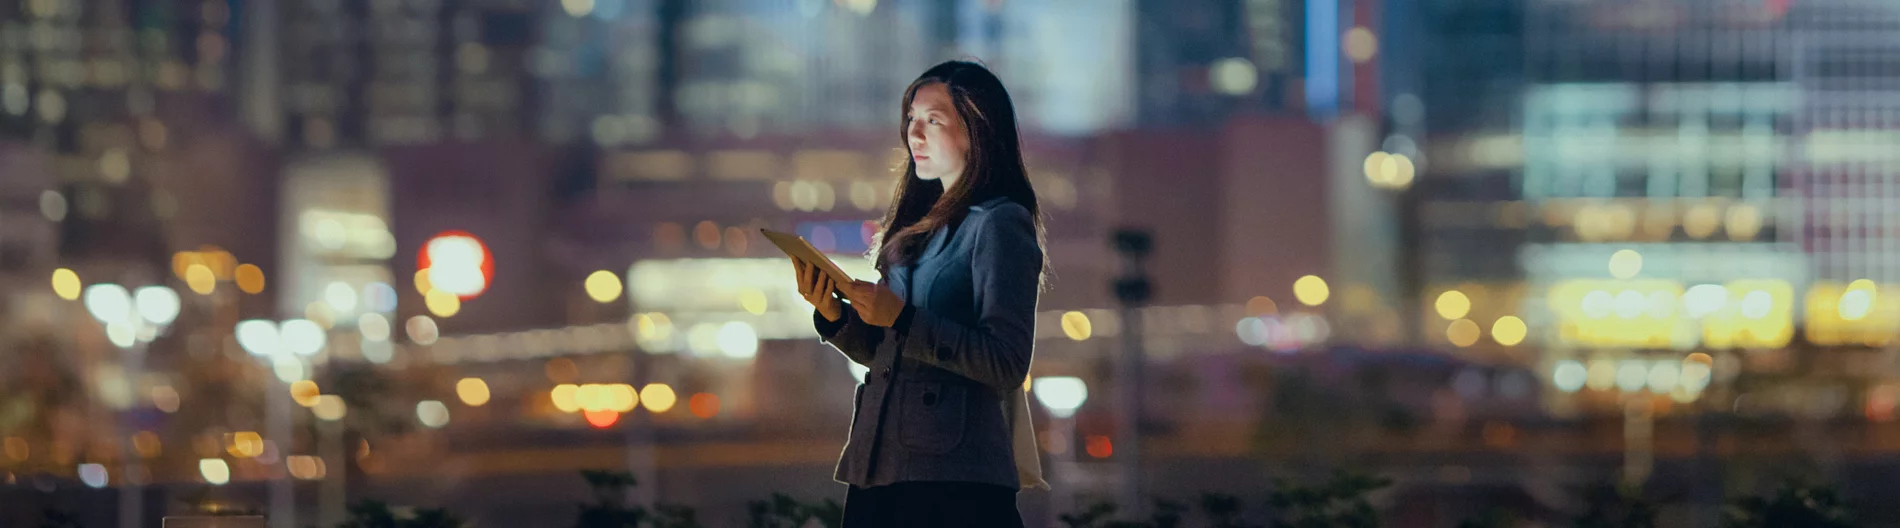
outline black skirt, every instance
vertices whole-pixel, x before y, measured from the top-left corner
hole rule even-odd
[[[965,482],[903,482],[889,485],[867,488],[849,487],[844,507],[843,528],[927,527],[991,527],[1020,528],[1024,526],[1016,505],[1017,490],[997,485]]]

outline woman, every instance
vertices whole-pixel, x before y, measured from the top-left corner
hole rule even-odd
[[[930,68],[904,91],[902,133],[910,155],[873,252],[882,283],[835,284],[809,262],[795,262],[801,292],[815,307],[814,323],[824,341],[871,370],[855,396],[854,424],[833,478],[848,485],[844,526],[1023,526],[1014,499],[1020,487],[1043,487],[1023,390],[1032,357],[1035,312],[1044,266],[1037,201],[1023,163],[1013,105],[1001,82],[989,70],[971,62],[951,61]]]

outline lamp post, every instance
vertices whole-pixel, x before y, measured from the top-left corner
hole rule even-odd
[[[1071,486],[1082,481],[1074,474],[1076,469],[1074,447],[1076,429],[1073,417],[1076,410],[1087,400],[1088,394],[1086,383],[1077,377],[1058,376],[1033,379],[1032,391],[1038,400],[1049,412],[1053,418],[1052,432],[1060,436],[1063,448],[1059,456],[1051,459],[1057,467],[1056,478],[1062,488],[1058,490],[1052,490],[1050,510],[1050,525],[1060,525],[1060,516],[1065,512],[1073,510],[1075,491]]]
[[[137,385],[148,343],[161,335],[175,320],[180,310],[180,300],[175,291],[163,286],[144,286],[133,292],[118,284],[103,283],[90,286],[84,292],[84,302],[89,314],[105,326],[109,340],[123,351],[121,384],[131,392]],[[123,528],[139,528],[143,523],[142,461],[134,442],[130,440],[136,433],[137,426],[129,404],[120,413],[121,435],[128,440],[121,442],[122,469],[121,486],[119,497],[119,525]]]
[[[305,357],[314,355],[323,350],[327,343],[327,335],[320,325],[305,319],[293,319],[280,322],[255,319],[238,322],[234,330],[239,345],[250,354],[267,361],[277,381],[266,380],[266,424],[269,436],[281,446],[278,453],[280,460],[288,458],[285,450],[295,443],[291,441],[293,422],[288,384],[309,377]],[[287,470],[273,475],[270,490],[270,523],[273,528],[296,528],[294,479]]]
[[[1115,361],[1117,391],[1116,421],[1120,428],[1121,438],[1113,439],[1123,447],[1115,450],[1122,469],[1119,499],[1126,511],[1137,517],[1145,516],[1147,509],[1142,494],[1141,438],[1144,409],[1144,379],[1145,357],[1142,312],[1152,296],[1153,286],[1146,268],[1146,261],[1152,249],[1152,235],[1143,229],[1119,229],[1112,235],[1112,245],[1123,261],[1123,275],[1114,281],[1112,290],[1120,304],[1123,346]]]

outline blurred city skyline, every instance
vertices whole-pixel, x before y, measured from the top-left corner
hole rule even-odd
[[[1595,478],[1694,489],[1683,523],[1713,520],[1708,490],[1733,483],[1702,469],[1705,416],[1821,422],[1751,445],[1843,476],[1898,448],[1886,433],[1900,399],[1891,339],[1900,332],[1893,144],[1896,6],[1861,0],[1098,0],[0,0],[0,357],[5,486],[68,490],[145,485],[144,502],[94,492],[86,497],[154,514],[173,511],[177,491],[213,483],[224,500],[276,512],[274,523],[336,524],[343,501],[371,497],[465,505],[502,524],[567,513],[573,470],[617,466],[641,476],[643,497],[728,506],[775,489],[831,494],[828,470],[848,422],[853,369],[817,341],[785,260],[756,229],[797,231],[864,278],[876,275],[863,258],[904,156],[896,135],[902,87],[936,61],[968,57],[994,68],[1013,93],[1047,226],[1053,280],[1039,303],[1034,377],[1076,377],[1092,395],[1068,418],[1037,410],[1045,455],[1079,457],[1060,493],[1113,495],[1117,440],[1139,430],[1146,480],[1161,486],[1250,486],[1287,460],[1394,459],[1393,519],[1443,523],[1423,496],[1485,484],[1533,488]],[[1128,228],[1153,236],[1142,267],[1153,298],[1125,305],[1112,287],[1135,269],[1110,239]],[[1117,406],[1122,347],[1138,347],[1150,368],[1140,429]],[[1025,493],[1026,519],[1050,507]]]

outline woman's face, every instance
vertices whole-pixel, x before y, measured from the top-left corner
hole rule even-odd
[[[907,143],[919,178],[926,180],[941,180],[947,189],[962,173],[966,165],[969,146],[965,125],[955,108],[951,97],[944,83],[932,83],[918,88],[913,96],[906,126]]]

